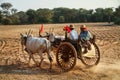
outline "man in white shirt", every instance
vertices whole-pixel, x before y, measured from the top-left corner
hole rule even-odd
[[[70,32],[70,36],[69,36],[71,40],[76,41],[78,40],[78,35],[77,31],[74,30],[74,25],[71,25],[69,26],[71,31]]]

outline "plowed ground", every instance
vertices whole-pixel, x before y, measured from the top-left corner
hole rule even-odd
[[[68,72],[62,72],[56,63],[56,61],[55,56],[53,56],[54,61],[53,62],[53,68],[51,72],[49,70],[49,63],[47,58],[45,59],[42,65],[42,69],[39,68],[34,65],[33,61],[31,61],[30,65],[26,64],[28,63],[28,55],[26,52],[22,52],[21,48],[20,39],[20,33],[23,33],[28,32],[29,29],[33,30],[33,34],[34,36],[38,36],[38,35],[40,24],[36,25],[14,25],[0,26],[0,80],[120,80],[120,26],[113,25],[109,25],[106,23],[85,23],[88,27],[91,33],[96,35],[98,37],[97,38],[96,42],[99,48],[101,53],[101,57],[100,61],[98,65],[90,68],[85,67],[79,59],[78,58],[77,63],[73,70],[72,70]],[[54,31],[56,35],[64,35],[63,27],[67,24],[45,24],[44,27],[44,33],[45,31],[49,32],[50,28],[54,28]],[[81,23],[79,24],[75,24],[76,28],[75,28],[79,33],[79,25],[83,24]],[[36,60],[40,60],[36,53],[34,56],[35,56]],[[55,52],[52,52],[52,54],[55,55]],[[43,35],[45,34],[43,33],[42,33]]]

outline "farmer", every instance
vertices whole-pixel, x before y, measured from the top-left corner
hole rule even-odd
[[[80,39],[82,43],[84,48],[85,48],[83,53],[87,53],[89,49],[90,51],[91,49],[91,44],[90,39],[92,39],[92,35],[91,34],[88,30],[86,26],[87,25],[81,25],[80,27],[80,31],[81,31],[79,36],[79,40]],[[87,46],[87,47],[84,45],[85,43]]]
[[[65,31],[65,38],[69,39],[67,38],[67,33],[69,33],[69,38],[70,40],[75,41],[79,40],[78,39],[78,35],[77,31],[74,30],[74,25],[69,25],[71,26],[67,26],[62,29]]]
[[[69,26],[71,31],[70,32],[70,36],[69,36],[71,40],[76,41],[78,40],[78,35],[77,31],[74,30],[74,25],[71,25]]]

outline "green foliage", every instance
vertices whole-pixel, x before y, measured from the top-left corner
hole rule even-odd
[[[35,24],[37,19],[37,18],[35,10],[31,9],[29,9],[26,13],[28,17],[28,21],[30,22],[27,23],[31,24]]]
[[[53,21],[55,22],[59,22],[60,15],[61,16],[63,16],[66,23],[67,22],[77,22],[75,20],[77,16],[77,10],[76,9],[62,8],[56,8],[52,10],[54,11]]]
[[[18,16],[19,20],[19,24],[27,24],[28,22],[28,16],[25,12],[21,11],[16,14]]]
[[[12,22],[10,23],[13,24],[20,24],[19,16],[15,15],[12,15],[10,18]]]
[[[116,10],[114,14],[115,18],[114,23],[120,25],[120,5],[117,9],[116,7]]]
[[[5,3],[1,3],[0,7],[2,8],[0,15],[0,19],[1,23],[6,25],[9,24],[18,24],[19,20],[16,14],[15,16],[16,11],[17,13],[17,9],[13,8],[10,10],[10,9],[12,6],[12,4],[7,2]],[[11,11],[11,12],[10,13],[10,11]],[[12,13],[12,14],[11,15],[11,13]]]
[[[120,5],[117,9],[116,7],[116,11],[112,11],[114,10],[112,8],[108,8],[102,9],[104,8],[98,8],[94,10],[92,9],[88,10],[83,8],[77,9],[71,9],[63,7],[57,8],[52,9],[52,10],[45,8],[42,9],[40,8],[36,10],[30,9],[25,12],[22,11],[18,12],[17,13],[17,9],[13,8],[12,9],[12,4],[10,3],[1,3],[0,7],[3,9],[0,11],[0,23],[5,24],[30,24],[47,23],[70,23],[87,22],[109,22],[109,23],[114,21],[115,24],[119,24],[120,18],[119,20],[120,16]]]
[[[104,11],[104,20],[109,23],[112,21],[113,15],[113,9],[111,8],[106,8]]]
[[[48,9],[39,9],[36,11],[37,17],[37,23],[48,23],[52,22],[53,12],[52,10]]]
[[[13,6],[11,5],[13,4],[9,3],[5,2],[7,3],[2,3],[0,6],[2,9],[3,15],[8,16],[10,15],[9,9]]]
[[[5,2],[7,3],[3,3],[0,5],[3,10],[9,10],[12,6],[12,4],[10,3]]]
[[[17,11],[17,9],[13,8],[11,10],[12,15],[14,15]]]
[[[5,25],[12,24],[12,20],[9,18],[5,18],[3,19],[2,19],[1,23]]]
[[[65,20],[64,16],[59,16],[59,22],[61,23],[65,22]]]
[[[116,24],[120,25],[120,18],[115,18],[117,19],[113,22]]]
[[[120,5],[117,9],[116,7],[115,15],[116,17],[120,17]]]
[[[0,9],[0,24],[2,20],[2,11]]]

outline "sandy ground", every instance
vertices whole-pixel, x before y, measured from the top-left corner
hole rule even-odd
[[[53,68],[51,72],[50,72],[48,68],[49,68],[49,63],[47,57],[45,60],[42,65],[42,69],[38,68],[40,67],[35,67],[35,66],[32,60],[31,63],[29,66],[27,64],[29,55],[25,52],[23,53],[21,49],[20,40],[20,33],[23,33],[28,32],[29,29],[33,30],[33,34],[34,36],[38,36],[38,35],[40,24],[34,25],[14,25],[0,26],[0,70],[0,80],[120,80],[120,26],[113,25],[109,25],[106,23],[85,23],[88,27],[91,32],[97,36],[97,38],[96,42],[99,48],[101,53],[101,57],[100,61],[98,65],[90,68],[85,67],[79,59],[78,58],[77,63],[73,69],[74,70],[72,70],[68,72],[62,72],[61,70],[56,63],[56,60],[54,55]],[[51,29],[49,28],[54,28],[54,31],[56,35],[64,35],[63,29],[62,28],[67,24],[45,24],[44,27],[44,31],[48,31],[47,32]],[[78,24],[75,24],[76,28],[75,28],[79,33],[79,25],[82,24],[82,23]],[[39,60],[39,57],[35,53],[36,60]],[[52,52],[52,54],[56,54],[54,53]],[[45,34],[43,33],[42,33],[43,35]]]

